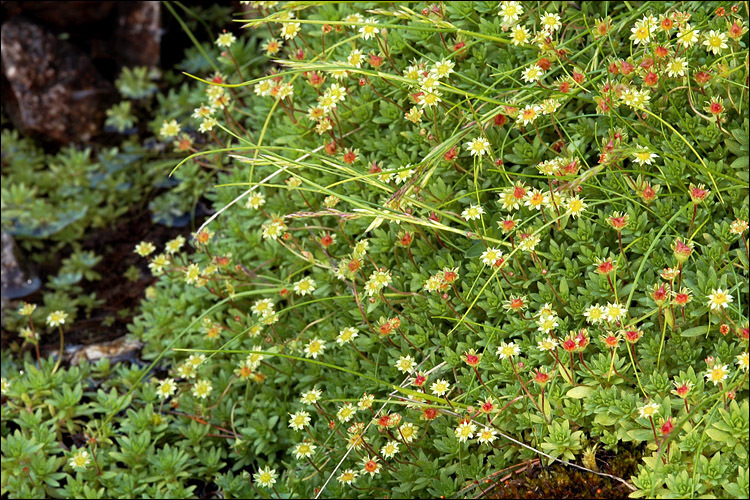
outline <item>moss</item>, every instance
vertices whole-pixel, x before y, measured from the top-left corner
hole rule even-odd
[[[504,481],[498,482],[486,494],[486,498],[504,499],[509,498],[523,498],[527,499],[544,498],[592,498],[603,499],[627,497],[631,490],[622,483],[614,479],[556,463],[549,467],[545,467],[537,463],[510,477],[503,476]],[[641,455],[639,450],[622,450],[618,455],[604,456],[597,459],[601,472],[626,479],[635,474]]]

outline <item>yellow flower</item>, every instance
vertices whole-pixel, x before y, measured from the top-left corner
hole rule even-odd
[[[368,40],[368,39],[373,37],[380,32],[376,26],[376,22],[373,18],[369,18],[363,22],[367,25],[360,27],[359,32],[364,40]]]
[[[293,429],[298,431],[302,430],[309,425],[311,419],[308,412],[303,410],[290,415],[289,423],[289,427]]]
[[[212,391],[212,384],[207,380],[198,380],[194,386],[192,392],[194,396],[199,398],[204,399],[208,397]]]
[[[353,482],[356,478],[358,474],[357,472],[351,469],[344,470],[339,476],[338,479],[342,484],[349,484]]]
[[[36,304],[24,303],[24,305],[18,310],[18,314],[24,316],[28,316],[32,315],[36,308]]]
[[[256,484],[266,488],[275,484],[278,476],[276,470],[266,466],[253,475]]]
[[[167,139],[178,135],[181,130],[180,126],[177,121],[174,119],[168,122],[165,119],[160,129],[160,134],[162,138]]]
[[[500,359],[504,359],[519,355],[520,353],[520,347],[513,342],[508,343],[502,342],[500,346],[497,349],[497,354]]]
[[[717,363],[704,375],[707,381],[713,382],[714,385],[717,385],[728,377],[729,372],[728,370],[728,366]]]
[[[431,385],[431,392],[437,396],[442,396],[448,392],[450,385],[446,380],[440,379]]]
[[[325,342],[322,341],[316,338],[311,340],[307,345],[304,350],[305,355],[312,358],[317,359],[318,355],[323,353],[325,349]]]
[[[582,200],[577,195],[567,200],[567,210],[570,215],[575,218],[581,214],[587,207],[586,203]]]
[[[176,385],[173,379],[168,378],[160,382],[156,390],[157,394],[161,399],[165,399],[173,395],[176,390]]]
[[[455,430],[455,434],[459,442],[465,442],[473,437],[476,430],[476,425],[470,422],[463,421]]]
[[[725,291],[720,288],[712,290],[711,294],[708,295],[708,302],[707,304],[712,310],[719,311],[726,308],[728,304],[733,301],[733,296],[728,293],[728,291]]]
[[[236,37],[231,33],[225,32],[220,34],[215,43],[217,46],[229,48],[236,40]]]
[[[56,327],[61,325],[65,323],[66,319],[68,318],[68,314],[63,311],[59,310],[53,312],[48,315],[46,321],[49,327]]]
[[[513,45],[517,46],[522,45],[527,43],[529,36],[529,32],[525,27],[521,26],[515,26],[511,32],[511,38]]]
[[[503,23],[509,23],[515,21],[517,21],[519,16],[523,13],[523,8],[519,1],[502,1],[500,10],[498,13],[498,15],[503,17]]]
[[[156,250],[155,246],[150,242],[140,242],[135,248],[134,252],[142,257],[146,257],[152,253]]]
[[[289,40],[294,39],[300,30],[300,23],[286,22],[288,23],[284,23],[281,29],[281,34],[284,39]]]
[[[656,414],[660,407],[660,405],[655,403],[651,403],[639,408],[639,412],[640,418],[645,418],[652,417]]]
[[[717,31],[712,30],[707,34],[703,43],[706,47],[706,50],[713,53],[715,55],[719,54],[722,50],[728,48],[728,46],[726,43],[727,38],[725,34]]]
[[[69,460],[68,464],[73,468],[77,470],[84,470],[90,461],[89,456],[87,450],[79,450],[73,454]]]

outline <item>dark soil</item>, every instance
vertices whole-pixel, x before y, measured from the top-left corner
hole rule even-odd
[[[479,485],[471,492],[467,493],[466,498],[512,499],[510,498],[527,499],[556,498],[560,499],[573,498],[589,498],[602,499],[625,498],[632,492],[626,485],[614,479],[556,463],[549,467],[541,466],[537,460],[531,465],[510,470],[492,479],[486,480],[485,484]],[[616,455],[606,452],[598,452],[597,461],[600,472],[612,475],[627,480],[637,472],[637,466],[640,460],[640,453],[621,449]]]
[[[166,242],[181,234],[188,240],[193,229],[190,225],[183,227],[170,227],[152,223],[150,211],[135,208],[118,220],[115,226],[92,231],[81,243],[83,250],[91,250],[103,258],[95,270],[102,276],[102,280],[81,282],[85,294],[93,293],[104,303],[94,310],[88,318],[80,312],[75,323],[66,328],[65,339],[66,345],[88,345],[108,341],[127,334],[127,326],[137,312],[138,305],[144,296],[145,289],[156,281],[148,269],[147,260],[134,253],[135,246],[142,241],[151,241],[160,252]],[[43,283],[58,272],[60,263],[64,255],[58,255],[54,262],[48,262],[38,271]],[[56,335],[44,335],[40,346],[43,357],[60,348]],[[131,265],[141,270],[140,277],[137,281],[129,281],[124,275]],[[17,339],[17,334],[3,330],[3,347]],[[40,302],[44,291],[43,286],[39,291],[23,299],[28,302]]]

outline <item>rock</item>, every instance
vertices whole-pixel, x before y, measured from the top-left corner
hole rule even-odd
[[[70,347],[66,349],[66,355],[75,350],[69,362],[73,365],[77,365],[83,360],[95,363],[104,357],[109,358],[111,363],[129,360],[130,361],[137,361],[139,352],[144,343],[136,339],[129,339],[124,336],[111,341],[85,346]]]
[[[118,2],[109,1],[10,1],[3,2],[3,6],[10,15],[25,15],[41,22],[48,26],[62,29],[104,22]]]
[[[36,24],[19,18],[15,18],[2,25],[1,37],[2,45],[0,51],[3,75],[9,88],[2,91],[3,104],[15,125],[22,133],[33,134],[62,143],[87,141],[98,132],[104,119],[105,111],[111,103],[114,96],[114,87],[99,74],[87,56],[71,44],[54,36]]]
[[[117,26],[115,30],[115,46],[120,64],[124,66],[139,66],[158,67],[160,60],[160,45],[162,32],[161,25],[161,2],[138,1],[136,2],[124,2],[118,3],[118,9]]]
[[[40,285],[40,281],[38,277],[34,276],[29,276],[22,268],[16,255],[14,239],[8,234],[2,231],[2,248],[1,252],[2,262],[0,270],[1,282],[0,305],[0,321],[4,322],[4,315],[5,309],[10,300],[26,296],[36,291]]]

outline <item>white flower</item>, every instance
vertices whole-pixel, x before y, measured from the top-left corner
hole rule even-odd
[[[651,165],[653,160],[659,157],[657,154],[650,152],[647,148],[637,145],[636,148],[637,148],[633,155],[634,156],[633,161],[641,165]]]
[[[378,34],[380,30],[376,26],[377,24],[374,18],[369,18],[363,22],[367,25],[360,27],[359,32],[364,40],[368,40]]]
[[[631,29],[631,34],[630,38],[634,43],[634,45],[645,44],[649,43],[651,36],[652,31],[651,24],[645,20],[638,20]]]
[[[716,363],[705,375],[707,381],[713,382],[714,385],[717,385],[728,377],[729,373],[727,365],[721,365],[720,363]]]
[[[48,315],[46,321],[48,326],[52,327],[56,327],[64,324],[68,316],[68,314],[64,311],[59,310],[53,312]]]
[[[386,443],[381,449],[381,453],[383,457],[389,459],[396,455],[399,451],[399,442],[391,440]]]
[[[278,476],[276,470],[266,466],[258,471],[254,476],[255,483],[263,487],[267,487],[271,486],[276,483],[276,480]]]
[[[750,365],[750,354],[746,351],[736,356],[737,361],[736,364],[738,368],[743,371],[747,372]]]
[[[171,240],[166,243],[165,248],[166,253],[171,255],[179,251],[185,243],[185,238],[179,234],[178,236]]]
[[[544,29],[551,33],[559,29],[563,25],[560,21],[560,14],[545,12],[542,16],[540,20]]]
[[[293,39],[297,35],[300,30],[300,23],[286,22],[282,26],[281,31],[281,35],[284,39],[289,40]]]
[[[273,84],[271,80],[263,80],[255,85],[253,89],[256,95],[263,97],[269,96],[273,88]],[[195,113],[193,115],[195,118]],[[213,110],[210,111],[213,112]]]
[[[216,41],[216,45],[222,47],[229,47],[236,41],[236,37],[231,33],[225,32],[220,34]]]
[[[478,156],[482,157],[484,154],[488,153],[490,149],[490,145],[486,138],[480,136],[476,138],[471,140],[465,144],[467,150],[470,152],[471,156]]]
[[[84,470],[90,461],[88,451],[84,449],[79,450],[70,457],[68,464],[73,468],[77,470]]]
[[[707,34],[705,35],[705,39],[703,43],[706,46],[706,50],[716,55],[724,49],[728,48],[728,45],[726,43],[727,38],[725,34],[717,31],[712,30]]]
[[[535,105],[527,105],[519,112],[518,119],[523,125],[526,125],[532,123],[536,120],[540,113],[540,108]]]
[[[535,64],[523,70],[522,79],[527,82],[534,82],[539,81],[544,72],[542,68]]]
[[[503,252],[495,248],[489,248],[481,254],[480,258],[483,264],[490,266],[494,265],[503,258]]]
[[[308,295],[306,294],[311,293],[316,289],[316,285],[314,280],[308,277],[306,277],[299,281],[294,284],[294,291],[302,296]]]
[[[360,68],[362,63],[363,58],[362,55],[362,51],[357,49],[352,50],[347,58],[348,63],[356,68]]]
[[[595,304],[588,307],[583,313],[588,323],[592,324],[596,324],[604,320],[606,315],[606,311],[600,306]]]
[[[274,305],[272,299],[262,299],[257,301],[251,306],[251,310],[254,315],[265,316],[273,312]]]
[[[551,337],[548,337],[538,342],[538,349],[542,351],[552,351],[557,345],[557,341]]]
[[[356,410],[351,403],[346,403],[338,410],[337,414],[337,418],[343,423],[348,422],[354,415],[356,412]]]
[[[340,346],[351,341],[358,336],[358,329],[351,327],[347,327],[340,331],[336,341]]]
[[[156,392],[160,399],[165,399],[173,395],[176,389],[176,385],[173,379],[168,378],[161,381],[158,386]]]
[[[413,423],[403,423],[399,428],[399,436],[401,436],[404,442],[408,443],[412,441],[416,438],[417,434],[417,429]]]
[[[608,303],[605,309],[606,315],[608,319],[612,322],[616,321],[621,318],[625,317],[627,313],[626,309],[620,303],[614,302],[616,303]]]
[[[255,192],[249,196],[246,202],[245,207],[247,208],[258,209],[265,204],[265,198],[263,194]]]
[[[485,212],[483,208],[479,205],[470,204],[470,207],[464,210],[461,215],[466,220],[473,220],[480,219]]]
[[[398,361],[395,364],[396,368],[403,373],[408,373],[413,369],[416,364],[415,360],[411,356],[407,355],[408,356],[400,356]]]
[[[567,212],[574,218],[580,215],[587,208],[587,204],[581,199],[576,195],[567,200],[566,206]]]
[[[455,430],[455,436],[458,438],[459,442],[465,442],[473,437],[476,430],[476,425],[471,422],[463,421]]]
[[[202,133],[210,132],[218,123],[216,119],[212,117],[208,117],[203,119],[203,120],[199,126],[198,130]]]
[[[441,93],[436,90],[431,91],[427,91],[420,94],[418,98],[418,104],[425,108],[430,107],[436,106],[442,101],[441,97]]]
[[[173,120],[169,121],[164,120],[162,125],[160,129],[160,136],[165,139],[173,137],[179,134],[180,130],[180,126],[174,118]]]
[[[316,403],[319,399],[322,394],[322,391],[316,388],[314,388],[301,394],[300,401],[304,404],[312,405]]]
[[[289,423],[289,427],[295,430],[300,431],[309,425],[311,419],[309,413],[303,410],[290,415]]]
[[[680,77],[684,76],[688,66],[686,59],[681,57],[675,57],[668,63],[666,68],[668,76],[673,77],[680,76]]]
[[[208,397],[212,391],[213,387],[209,380],[198,380],[195,384],[192,390],[193,395],[198,398],[204,399]]]
[[[447,393],[451,385],[444,379],[440,379],[431,385],[431,392],[435,395],[440,397]]]
[[[506,23],[517,21],[519,16],[523,13],[523,8],[519,1],[502,1],[500,10],[498,13],[498,15],[503,17],[503,22]]]
[[[530,35],[528,30],[524,26],[517,25],[512,29],[511,34],[511,38],[513,45],[518,46],[526,44]]]
[[[444,78],[454,72],[453,68],[456,67],[454,63],[448,59],[443,59],[435,64],[432,71],[440,78]]]
[[[410,168],[411,164],[408,164],[395,174],[394,178],[395,184],[400,184],[411,178],[414,172],[414,170]]]
[[[682,44],[684,48],[689,48],[698,41],[699,30],[693,29],[687,22],[684,27],[681,28],[677,40],[677,44]]]
[[[356,478],[359,473],[351,469],[344,470],[339,476],[338,479],[342,484],[349,484],[353,482]]]
[[[652,417],[656,414],[660,407],[660,405],[655,403],[651,403],[639,408],[639,412],[640,418],[645,418]]]
[[[484,427],[479,433],[477,439],[480,444],[486,444],[484,443],[490,444],[497,439],[497,431],[492,428],[488,428]]]
[[[317,446],[307,442],[303,442],[298,444],[294,447],[293,452],[295,458],[299,459],[306,458],[312,456]]]
[[[708,295],[708,300],[707,304],[711,310],[719,311],[726,308],[733,300],[733,296],[728,293],[728,291],[725,291],[720,288],[712,290],[711,294]]]
[[[500,359],[505,359],[510,357],[520,355],[520,347],[513,342],[508,343],[502,342],[497,349],[497,354]]]
[[[312,358],[317,359],[318,355],[323,353],[325,349],[325,342],[324,342],[316,338],[310,341],[307,345],[304,350],[305,355]]]

